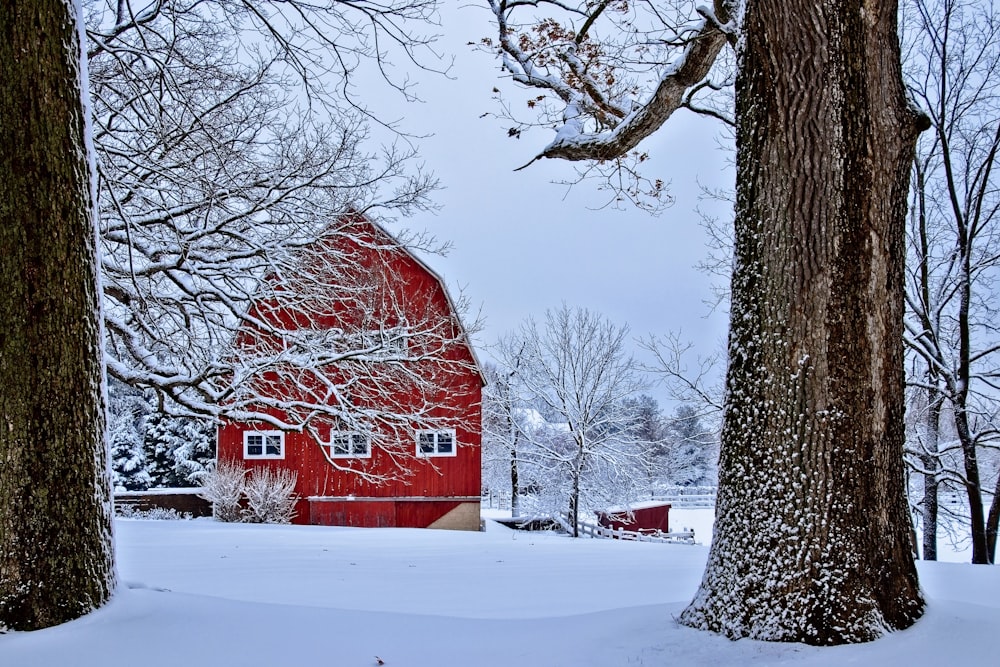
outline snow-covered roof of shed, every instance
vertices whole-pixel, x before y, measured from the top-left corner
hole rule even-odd
[[[550,422],[537,410],[533,408],[516,408],[514,412],[523,425],[532,429],[546,428],[556,431],[565,432],[569,432],[569,425],[564,422]]]
[[[647,501],[642,501],[628,504],[628,506],[620,506],[610,507],[603,510],[605,513],[612,514],[622,514],[641,509],[645,509],[663,506],[671,506],[670,502],[659,500],[651,500]]]

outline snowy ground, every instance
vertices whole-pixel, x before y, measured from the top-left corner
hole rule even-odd
[[[0,664],[4,667],[68,666],[191,667],[372,666],[380,656],[387,667],[619,667],[669,665],[910,665],[996,664],[1000,617],[1000,567],[921,562],[919,571],[931,606],[917,626],[867,645],[826,649],[728,640],[677,626],[673,619],[694,593],[704,564],[707,547],[592,540],[510,531],[490,521],[486,533],[399,529],[360,529],[222,524],[209,520],[179,521],[120,520],[117,524],[119,570],[123,586],[109,605],[83,619],[44,631],[0,635]],[[671,524],[694,526],[701,540],[708,535],[712,518],[709,510],[672,510]]]

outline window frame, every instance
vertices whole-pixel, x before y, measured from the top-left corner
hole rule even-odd
[[[415,432],[416,448],[416,455],[421,458],[442,457],[453,457],[457,456],[457,438],[455,429],[420,429]],[[423,451],[421,443],[421,436],[426,434],[433,434],[434,438],[434,452]],[[447,452],[441,452],[439,448],[439,436],[442,434],[449,434],[451,443],[451,451]]]
[[[328,442],[329,456],[333,459],[354,459],[371,458],[371,440],[366,434],[355,431],[331,431]],[[339,454],[334,451],[335,446],[334,441],[336,438],[345,436],[349,438],[349,452],[345,454]],[[355,443],[356,439],[360,439],[365,443],[365,454],[358,454],[354,453]]]
[[[266,431],[243,431],[243,456],[244,460],[284,460],[286,451],[285,432],[277,430],[270,430]],[[249,449],[250,446],[249,439],[254,436],[262,436],[262,453],[258,455],[250,454]],[[267,439],[270,436],[277,436],[279,440],[280,453],[276,455],[267,453],[268,444]]]

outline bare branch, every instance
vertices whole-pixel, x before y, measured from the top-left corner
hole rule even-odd
[[[609,3],[599,3],[592,7],[580,31],[563,29],[553,21],[543,22],[535,29],[543,34],[541,42],[526,41],[511,21],[513,10],[519,5],[488,0],[497,22],[500,47],[504,55],[504,66],[519,84],[555,93],[564,104],[562,125],[557,129],[556,138],[537,156],[570,160],[613,160],[636,148],[640,141],[654,132],[679,108],[690,104],[690,89],[702,84],[732,33],[728,3],[716,0],[713,12],[699,6],[700,21],[689,29],[680,54],[668,65],[663,67],[658,82],[647,99],[638,105],[615,100],[613,89],[606,89],[589,74],[590,64],[579,57],[579,49],[595,21],[607,8]],[[586,116],[593,116],[599,126],[608,128],[596,132],[584,130]],[[552,73],[552,57],[564,64],[564,74]]]

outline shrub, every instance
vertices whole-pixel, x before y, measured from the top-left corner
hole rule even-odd
[[[191,514],[186,512],[181,513],[174,509],[170,508],[154,507],[146,510],[138,509],[131,505],[127,504],[115,504],[115,510],[118,517],[125,518],[151,520],[171,520],[192,519]]]
[[[202,492],[198,495],[213,504],[213,515],[217,520],[225,522],[237,522],[242,520],[241,499],[245,493],[247,471],[238,462],[231,460],[223,460],[218,462],[215,470],[202,478]]]
[[[273,470],[269,468],[256,468],[246,480],[244,491],[247,501],[247,507],[242,514],[242,520],[251,523],[274,523],[287,524],[296,516],[294,508],[297,497],[293,494],[298,474],[288,470]]]

